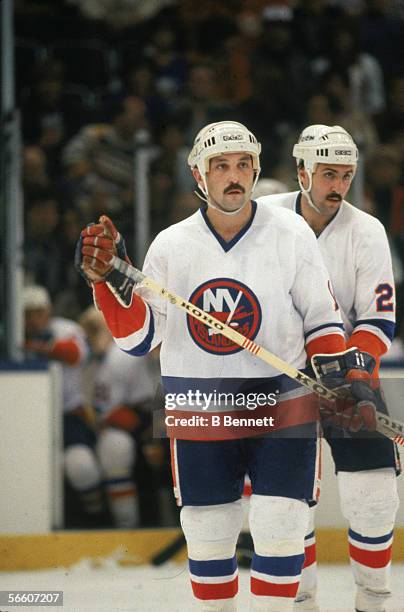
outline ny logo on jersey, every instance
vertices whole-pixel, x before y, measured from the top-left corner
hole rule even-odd
[[[192,294],[188,301],[212,315],[221,322],[234,328],[246,337],[253,339],[258,332],[261,322],[261,307],[255,294],[245,285],[233,279],[225,278],[220,278],[207,281],[198,287]],[[243,349],[216,331],[187,314],[188,329],[193,339],[202,349],[215,354],[233,354]]]

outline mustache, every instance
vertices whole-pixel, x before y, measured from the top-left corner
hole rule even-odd
[[[245,190],[241,185],[237,184],[231,184],[231,185],[224,189],[224,194],[225,194],[235,189],[239,190],[243,193],[245,193]]]
[[[336,193],[331,193],[326,196],[326,199],[339,199],[337,200],[342,201],[342,196],[340,194]]]

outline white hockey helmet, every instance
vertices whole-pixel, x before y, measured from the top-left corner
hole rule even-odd
[[[352,165],[356,167],[358,160],[358,148],[350,135],[345,129],[340,126],[330,126],[317,124],[306,127],[301,133],[298,140],[293,149],[293,155],[296,159],[297,165],[303,160],[306,171],[311,174],[314,170],[317,163],[327,163],[331,165],[337,164],[344,165]]]
[[[22,296],[23,306],[25,310],[38,309],[43,309],[47,308],[51,306],[51,302],[49,294],[46,288],[42,286],[36,285],[30,285],[24,287]]]
[[[261,150],[261,146],[254,135],[243,125],[235,121],[223,121],[209,124],[202,129],[196,136],[193,147],[188,158],[188,163],[191,169],[197,167],[202,177],[205,178],[206,173],[209,169],[209,159],[225,153],[242,152],[246,152],[251,155],[254,169],[258,175],[260,171],[260,164],[259,157]]]

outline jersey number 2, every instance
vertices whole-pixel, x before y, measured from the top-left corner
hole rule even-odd
[[[394,308],[392,299],[393,295],[393,289],[391,285],[387,283],[382,283],[384,284],[379,284],[375,291],[378,296],[380,296],[376,299],[377,311],[380,312],[392,312]]]

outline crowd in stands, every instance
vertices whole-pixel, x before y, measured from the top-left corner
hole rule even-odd
[[[15,20],[17,104],[21,112],[23,147],[23,184],[25,215],[25,267],[28,281],[48,289],[56,315],[76,320],[92,302],[91,292],[73,267],[74,250],[81,228],[106,212],[126,238],[129,253],[134,253],[134,155],[147,147],[153,152],[149,175],[151,238],[163,228],[193,212],[199,206],[186,159],[196,132],[209,122],[228,119],[244,122],[262,142],[262,175],[280,181],[288,190],[296,188],[296,168],[290,151],[303,126],[310,124],[343,125],[351,134],[360,148],[361,163],[356,181],[362,182],[354,203],[381,219],[390,239],[398,291],[398,334],[404,335],[404,271],[404,0],[205,0],[197,4],[191,0],[44,0],[15,0]]]

